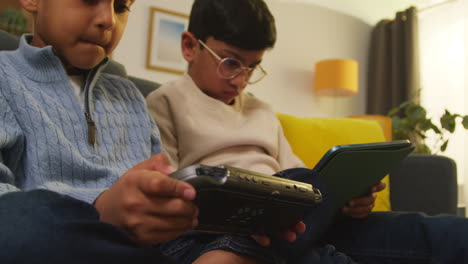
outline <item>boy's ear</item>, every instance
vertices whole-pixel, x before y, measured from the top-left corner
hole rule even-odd
[[[194,37],[192,33],[188,32],[183,32],[181,38],[181,44],[182,54],[184,58],[188,63],[192,62],[196,55],[198,48],[199,44],[197,39]]]
[[[25,10],[31,13],[35,13],[37,12],[38,2],[41,0],[19,0],[20,3]]]

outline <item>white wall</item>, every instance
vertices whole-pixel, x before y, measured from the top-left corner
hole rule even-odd
[[[468,57],[468,0],[464,0],[463,5],[463,10],[465,10],[464,21],[464,44],[465,58],[464,62],[465,68],[464,75],[464,90],[465,106],[464,113],[468,114]],[[468,165],[468,153],[467,153],[463,162],[465,165],[465,172],[464,187],[463,192],[459,197],[465,198],[464,201],[465,209],[468,204],[468,190],[468,176],[465,174],[468,174],[467,163]],[[466,150],[468,150],[468,137],[465,132],[465,143],[462,147]],[[468,209],[464,212],[468,215]]]
[[[148,36],[150,17],[150,7],[154,6],[157,7],[182,13],[188,15],[193,1],[191,0],[166,0],[148,1],[135,1],[132,7],[126,30],[122,39],[115,51],[114,50],[113,58],[125,65],[128,74],[155,81],[161,83],[178,77],[177,75],[164,73],[146,69],[146,55]]]
[[[421,71],[421,102],[427,108],[429,115],[433,117],[433,122],[439,122],[439,118],[444,112],[446,108],[451,112],[464,115],[468,113],[468,90],[466,78],[467,74],[467,57],[468,45],[467,38],[468,0],[461,0],[445,4],[430,10],[419,13]],[[468,150],[468,133],[457,123],[458,127],[454,135],[450,135],[447,151],[441,154],[453,158],[457,164],[459,185],[465,185],[465,194],[468,187]],[[467,204],[463,198],[463,194],[459,194],[459,204]]]
[[[372,26],[354,17],[312,4],[288,3],[266,0],[276,20],[278,33],[278,40],[275,48],[265,54],[263,65],[269,73],[267,77],[259,83],[247,88],[252,93],[273,105],[277,111],[300,116],[334,117],[363,114],[365,107],[365,101],[367,62],[367,56]],[[163,83],[179,76],[145,69],[145,65],[150,6],[155,6],[186,14],[190,11],[192,0],[160,0],[158,1],[136,1],[133,7],[127,28],[121,43],[114,53],[114,58],[125,65],[129,74]],[[330,58],[348,58],[357,60],[359,64],[359,85],[360,91],[357,96],[349,98],[319,98],[314,95],[312,89],[314,66],[317,61]]]
[[[370,24],[374,25],[383,18],[393,18],[396,12],[404,10],[411,6],[415,6],[419,8],[423,8],[434,5],[453,0],[274,0],[289,3],[297,2],[308,3],[312,3],[346,13],[363,20]]]
[[[312,4],[270,2],[269,6],[276,19],[278,34],[278,40],[275,48],[264,56],[264,65],[270,74],[267,79],[249,88],[251,92],[269,102],[280,112],[303,116],[314,116],[327,117],[346,116],[356,114],[363,114],[365,109],[365,101],[367,62],[368,50],[370,38],[371,26],[351,16]],[[317,61],[331,58],[348,58],[357,60],[359,64],[359,86],[360,90],[358,96],[347,98],[331,98],[315,96],[313,92],[313,84],[314,66]]]

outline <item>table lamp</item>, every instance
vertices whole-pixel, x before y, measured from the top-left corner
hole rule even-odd
[[[358,64],[355,60],[347,59],[331,59],[327,60],[323,60],[316,63],[315,68],[315,77],[314,86],[315,94],[322,96],[353,96],[357,94],[358,90]]]

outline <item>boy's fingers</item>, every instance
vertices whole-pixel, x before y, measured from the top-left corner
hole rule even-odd
[[[294,231],[297,233],[304,233],[306,230],[306,224],[302,221],[298,222],[294,227]]]
[[[351,208],[347,207],[343,207],[342,212],[346,215],[353,217],[351,218],[359,219],[367,217],[371,212],[373,207],[373,205],[367,207]]]
[[[142,170],[153,170],[158,171],[164,174],[168,175],[174,172],[175,168],[172,166],[168,157],[165,153],[159,153],[133,167],[135,168],[133,169]]]
[[[349,207],[356,207],[367,206],[374,203],[376,198],[376,194],[372,193],[374,194],[367,196],[351,200],[348,204]]]
[[[270,245],[271,241],[269,237],[264,235],[252,235],[251,237],[259,244],[262,246],[266,247]]]
[[[174,172],[176,170],[175,169],[171,164],[169,158],[166,154],[162,153],[158,153],[150,158],[149,160],[152,164],[154,170],[159,171],[167,175],[168,175]]]
[[[182,181],[159,174],[159,175],[154,172],[148,171],[143,171],[138,182],[138,188],[147,195],[154,196],[180,198],[187,200],[194,200],[196,193],[194,187],[189,184]]]
[[[379,192],[385,189],[386,187],[386,183],[382,182],[381,182],[377,184],[372,187],[371,191],[375,193],[375,192]]]
[[[283,233],[283,237],[286,241],[290,242],[294,242],[296,240],[297,236],[298,235],[294,232],[290,231],[287,231]]]

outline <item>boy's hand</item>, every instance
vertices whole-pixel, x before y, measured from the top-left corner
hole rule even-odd
[[[305,226],[304,222],[300,221],[291,229],[280,233],[278,235],[289,242],[293,242],[295,241],[297,237],[297,233],[304,233],[306,229],[306,224]],[[252,235],[252,238],[257,241],[260,245],[265,246],[269,246],[271,242],[270,238],[268,236],[264,235]]]
[[[153,245],[173,239],[181,234],[194,228],[198,223],[198,209],[192,201],[195,197],[195,189],[187,183],[166,176],[174,171],[166,155],[160,153],[132,168],[107,190],[101,194],[95,202],[95,206],[100,215],[100,220],[117,226],[138,243],[144,245]]]
[[[365,218],[369,215],[373,208],[376,198],[376,192],[379,192],[385,189],[386,185],[384,182],[380,182],[372,187],[369,195],[351,200],[347,205],[342,208],[342,212],[346,215],[356,219],[360,219]]]

